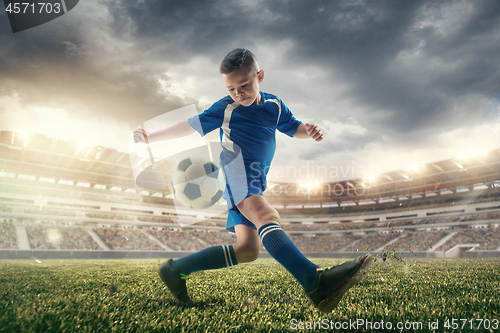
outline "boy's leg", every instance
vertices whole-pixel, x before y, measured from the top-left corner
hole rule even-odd
[[[238,210],[257,227],[259,236],[262,243],[270,255],[288,270],[306,290],[312,290],[316,286],[318,275],[316,269],[316,265],[310,261],[301,253],[282,229],[279,224],[280,220],[278,212],[272,207],[262,195],[251,195],[237,205]]]
[[[175,298],[184,303],[191,304],[192,302],[188,294],[186,284],[186,276],[197,271],[215,269],[232,266],[237,264],[236,257],[232,245],[225,245],[221,246],[214,246],[182,258],[175,260],[170,259],[162,264],[158,269],[158,273],[160,277]]]
[[[213,246],[179,259],[171,261],[171,266],[186,276],[192,273],[199,271],[223,268],[237,265],[237,261],[233,247],[233,245],[222,245],[220,246]]]
[[[258,234],[267,251],[295,277],[304,288],[308,297],[319,310],[326,313],[331,312],[337,305],[346,291],[360,281],[372,261],[371,255],[361,256],[354,260],[326,269],[318,269],[315,265],[302,255],[281,228],[279,214],[265,199],[262,195],[254,195],[248,197],[237,205],[240,212],[258,228]]]
[[[175,298],[185,303],[190,303],[192,302],[187,293],[186,280],[186,276],[197,271],[215,269],[233,266],[238,263],[249,262],[257,259],[259,251],[260,244],[256,229],[245,225],[236,225],[235,230],[237,237],[237,245],[232,245],[214,246],[177,260],[170,260],[162,264],[158,270],[158,272],[162,280],[167,286]]]
[[[260,241],[258,235],[257,229],[251,227],[243,224],[239,224],[234,227],[237,239],[237,244],[233,246],[236,258],[238,263],[242,263],[249,262],[253,261],[257,259],[260,251]]]

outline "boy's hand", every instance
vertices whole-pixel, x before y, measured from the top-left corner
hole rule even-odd
[[[140,126],[133,131],[134,138],[134,142],[139,143],[148,143],[148,139],[147,139],[150,134],[142,128]]]
[[[306,127],[306,131],[309,136],[310,137],[316,141],[318,141],[318,142],[323,140],[323,134],[319,127],[317,125],[313,124],[306,123],[305,125]]]

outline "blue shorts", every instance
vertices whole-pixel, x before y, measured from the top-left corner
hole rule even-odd
[[[243,224],[251,227],[256,228],[254,224],[241,214],[237,207],[238,204],[251,195],[262,195],[266,188],[266,182],[260,173],[245,165],[241,152],[238,150],[235,152],[226,152],[221,153],[221,165],[223,168],[226,179],[226,186],[223,197],[227,202],[228,212],[228,217],[226,227],[227,231],[234,233],[234,225]]]
[[[239,224],[243,224],[253,228],[257,229],[253,223],[244,216],[236,206],[241,200],[237,202],[233,199],[231,188],[235,189],[226,184],[226,191],[223,192],[226,197],[228,209],[226,226],[226,230],[230,232],[234,233],[234,226]],[[251,186],[247,186],[243,189],[238,189],[240,193],[246,192],[245,199],[252,195],[261,195],[264,191],[266,186],[260,182],[256,179],[251,180]]]
[[[235,190],[235,182],[231,182],[226,183],[226,190],[224,193],[225,199],[227,200],[228,210],[228,216],[226,226],[226,230],[233,233],[235,232],[234,226],[239,224],[243,224],[252,227],[256,229],[255,225],[242,214],[239,210],[236,205],[243,200],[235,201],[232,194],[234,190],[238,191],[240,195],[246,192],[245,198],[252,195],[262,195],[265,189],[265,184],[256,179],[253,179],[247,183],[241,184]],[[229,186],[229,183],[233,183],[233,186]]]

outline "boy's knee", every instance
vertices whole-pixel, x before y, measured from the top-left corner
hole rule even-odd
[[[259,256],[259,248],[255,249],[252,249],[246,253],[246,256],[247,262],[251,262],[257,260]]]
[[[280,224],[280,217],[278,212],[275,209],[264,212],[263,214],[259,215],[259,220],[261,225],[264,225],[269,223],[273,223]]]
[[[238,246],[237,255],[239,264],[240,263],[245,262],[249,262],[254,261],[258,258],[260,250],[260,244],[243,244],[245,245]]]

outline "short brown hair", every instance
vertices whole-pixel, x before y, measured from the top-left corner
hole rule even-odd
[[[254,54],[247,49],[238,48],[229,52],[222,61],[220,67],[220,74],[228,74],[237,70],[241,68],[246,68],[249,72],[255,68],[258,69],[258,63],[256,58]]]

